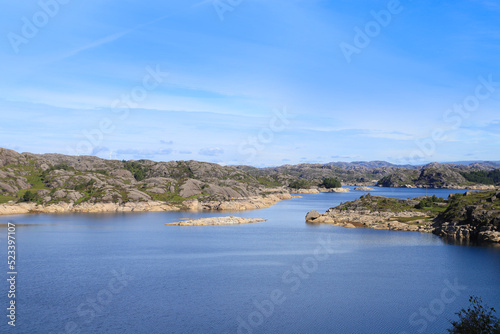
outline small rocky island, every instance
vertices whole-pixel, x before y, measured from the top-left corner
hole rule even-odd
[[[244,218],[232,216],[226,217],[216,217],[204,218],[193,220],[185,220],[173,223],[168,223],[164,225],[187,226],[196,226],[219,225],[235,225],[253,223],[261,222],[266,221],[266,219],[258,218]]]
[[[488,191],[468,191],[463,194],[459,193],[451,196],[447,199],[440,198],[435,196],[429,197],[419,197],[411,199],[397,199],[366,194],[357,200],[343,203],[336,207],[331,208],[322,214],[316,211],[309,212],[306,216],[306,223],[322,223],[351,228],[360,227],[379,229],[422,232],[433,233],[443,237],[469,241],[500,243],[500,189]]]

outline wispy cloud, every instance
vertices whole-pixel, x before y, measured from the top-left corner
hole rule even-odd
[[[215,157],[213,156],[218,156],[223,154],[224,152],[224,150],[218,147],[214,147],[216,148],[204,148],[199,151],[200,156],[201,155]]]
[[[128,148],[130,149],[120,149],[116,151],[117,154],[124,155],[130,155],[148,157],[163,155],[168,155],[172,153],[174,151],[171,149],[147,150],[148,149],[134,149]]]

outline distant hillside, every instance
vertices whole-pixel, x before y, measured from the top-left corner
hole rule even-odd
[[[193,161],[154,162],[149,160],[129,161],[107,160],[91,156],[69,156],[58,154],[44,154],[18,153],[14,151],[0,148],[0,204],[13,200],[18,201],[37,202],[41,204],[49,204],[63,202],[72,202],[76,204],[84,202],[94,203],[103,202],[123,203],[155,200],[169,202],[181,202],[187,199],[197,199],[201,201],[219,201],[235,198],[243,198],[266,195],[272,187],[281,186],[280,182],[271,177],[256,177],[234,167],[224,167],[217,164]]]
[[[388,187],[417,187],[440,188],[463,188],[472,187],[480,185],[500,185],[500,168],[496,168],[488,163],[476,163],[468,165],[446,164],[432,163],[417,169],[401,169],[385,177],[378,181],[377,185]]]
[[[295,165],[287,165],[276,167],[270,167],[261,169],[245,166],[236,166],[237,168],[245,171],[253,175],[272,177],[282,177],[287,176],[291,178],[296,178],[311,181],[312,184],[319,184],[325,178],[338,178],[344,185],[355,184],[368,184],[372,185],[377,181],[383,177],[397,171],[403,167],[395,167],[390,164],[382,167],[367,167],[372,163],[345,163],[314,164],[307,163]]]
[[[285,187],[316,188],[327,178],[337,179],[344,185],[375,185],[391,187],[419,187],[452,188],[479,187],[497,185],[500,181],[500,168],[496,168],[490,163],[477,163],[466,165],[432,163],[424,166],[398,166],[383,161],[365,162],[334,162],[326,164],[303,164],[264,168],[257,168],[249,166],[223,166],[213,163],[186,161],[157,162],[149,160],[128,161],[108,160],[92,156],[70,156],[59,154],[43,154],[21,153],[6,149],[0,148],[0,203],[11,201],[23,201],[50,204],[64,202],[79,204],[83,202],[94,203],[110,202],[117,203],[157,201],[179,203],[187,199],[196,199],[203,202],[263,196],[280,188],[283,192]]]
[[[474,165],[489,166],[495,168],[500,168],[500,161],[456,161],[454,162],[448,162],[445,164],[458,165]]]
[[[335,162],[324,164],[311,164],[285,165],[277,167],[259,168],[244,166],[236,166],[237,168],[255,176],[270,177],[282,181],[287,178],[305,180],[312,186],[316,186],[325,178],[336,178],[346,185],[375,185],[389,187],[417,187],[440,188],[456,188],[479,187],[486,185],[499,185],[496,175],[500,172],[500,168],[496,168],[493,164],[489,162],[466,165],[433,163],[422,166],[400,166],[380,161],[373,162]]]

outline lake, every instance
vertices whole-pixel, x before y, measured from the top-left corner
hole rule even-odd
[[[32,215],[0,217],[0,223],[12,222],[19,224],[16,229],[17,252],[16,327],[7,326],[8,282],[2,284],[3,319],[0,332],[26,333],[445,333],[455,312],[468,305],[469,295],[479,295],[487,304],[500,310],[500,249],[496,247],[468,247],[449,244],[432,234],[308,225],[303,218],[311,209],[321,212],[342,202],[358,198],[367,192],[352,191],[348,193],[320,193],[283,201],[267,209],[233,213],[163,212],[159,213]],[[184,227],[163,225],[181,219],[232,215],[266,218],[266,222],[245,225]],[[443,197],[461,190],[377,188],[370,194],[404,198],[433,194]],[[0,230],[0,247],[3,251],[4,275],[7,276],[7,228]]]

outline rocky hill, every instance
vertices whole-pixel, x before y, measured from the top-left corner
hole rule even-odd
[[[304,180],[312,188],[316,187],[326,178],[336,178],[341,181],[343,185],[354,185],[396,187],[457,188],[485,188],[484,186],[500,185],[500,170],[496,163],[489,162],[461,165],[453,163],[446,164],[432,163],[423,166],[395,165],[385,162],[376,161],[374,162],[354,162],[350,163],[338,162],[323,164],[310,164],[288,165],[260,169],[247,166],[236,166],[237,168],[257,177],[270,177],[284,184],[289,184],[294,180]]]
[[[224,167],[217,164],[192,161],[155,162],[147,160],[129,161],[107,160],[91,156],[69,156],[58,154],[44,154],[18,153],[14,151],[0,148],[0,203],[5,203],[10,201],[31,202],[43,205],[49,205],[63,202],[77,205],[83,203],[119,203],[158,201],[169,203],[181,203],[187,200],[195,200],[208,203],[257,197],[273,194],[283,194],[287,192],[278,186],[281,184],[271,177],[255,177],[234,167]]]
[[[470,191],[453,195],[446,199],[435,197],[422,197],[411,199],[398,199],[366,195],[357,200],[344,203],[336,207],[331,208],[323,214],[313,211],[309,212],[306,217],[306,223],[324,223],[347,227],[366,227],[380,229],[427,232],[431,232],[443,237],[456,239],[464,241],[472,241],[500,243],[500,189],[487,191]]]
[[[287,165],[263,169],[247,166],[222,166],[218,164],[194,161],[181,161],[159,162],[148,160],[129,161],[107,160],[92,156],[70,156],[59,154],[43,154],[21,153],[6,149],[0,148],[0,204],[10,201],[36,203],[43,205],[49,205],[63,202],[78,205],[82,203],[114,203],[120,205],[133,202],[156,202],[180,204],[187,200],[196,200],[203,203],[211,203],[260,197],[278,193],[283,194],[298,189],[315,190],[328,178],[338,179],[345,185],[375,185],[393,187],[425,187],[446,188],[485,187],[484,184],[500,184],[500,171],[494,164],[478,163],[467,165],[433,163],[425,166],[399,166],[380,161],[368,162]],[[260,200],[254,200],[254,205],[261,207]],[[252,207],[239,202],[238,207]],[[218,206],[213,204],[208,207]]]
[[[342,163],[314,164],[307,163],[295,165],[285,165],[277,167],[257,168],[246,166],[236,166],[237,168],[245,171],[255,176],[272,177],[281,180],[291,180],[296,179],[309,181],[312,186],[316,186],[326,178],[337,178],[345,185],[373,185],[383,177],[391,174],[401,169],[407,169],[404,167],[400,167],[387,163],[370,163],[366,162]]]
[[[489,185],[491,189],[496,185],[500,185],[500,169],[495,167],[488,163],[482,164],[463,165],[431,163],[416,169],[411,169],[407,168],[401,169],[384,177],[377,182],[378,186],[393,187],[448,188],[485,188],[484,185]]]

